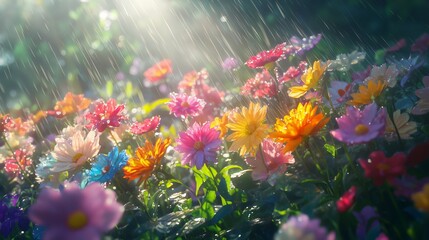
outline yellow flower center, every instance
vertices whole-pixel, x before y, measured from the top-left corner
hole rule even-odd
[[[73,163],[79,162],[78,161],[83,155],[83,153],[76,153],[72,158]]]
[[[78,230],[86,226],[88,222],[88,219],[86,215],[81,211],[75,211],[77,212],[73,212],[68,218],[67,221],[67,225],[70,229],[74,230]]]
[[[269,71],[273,69],[274,69],[275,65],[275,62],[270,62],[264,65],[265,69]]]
[[[246,125],[245,132],[245,134],[249,136],[253,134],[256,130],[258,127],[258,123],[256,122],[250,122],[250,123]]]
[[[381,163],[377,165],[377,168],[382,171],[385,171],[389,169],[391,167],[387,164],[385,163]]]
[[[186,108],[190,106],[190,104],[189,103],[185,101],[186,102],[182,102],[181,105],[181,106]]]
[[[204,148],[204,144],[200,141],[196,141],[198,142],[195,142],[194,147],[195,150],[202,150]]]
[[[358,124],[355,128],[354,130],[357,135],[363,135],[369,132],[369,130],[368,126],[367,126],[363,124]]]

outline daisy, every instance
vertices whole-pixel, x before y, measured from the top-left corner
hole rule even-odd
[[[127,119],[127,117],[124,110],[125,106],[121,104],[122,105],[117,105],[116,100],[114,99],[110,99],[106,102],[100,100],[96,101],[90,110],[85,116],[86,120],[90,122],[85,126],[89,129],[96,129],[100,132],[103,132],[106,128],[110,128],[119,127],[123,121]]]
[[[179,94],[175,93],[171,93],[170,95],[171,101],[167,103],[167,104],[170,109],[170,114],[174,114],[174,116],[182,118],[186,118],[189,116],[198,116],[202,112],[205,105],[205,101],[194,96],[190,96],[186,94],[182,93]]]

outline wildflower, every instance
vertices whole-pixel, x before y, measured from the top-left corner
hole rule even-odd
[[[318,35],[313,35],[307,38],[299,39],[298,37],[294,36],[293,35],[290,39],[290,41],[295,48],[297,48],[296,53],[296,54],[301,56],[302,55],[306,52],[314,48],[320,41],[322,37],[322,34],[316,34]]]
[[[115,192],[109,189],[104,189],[104,187],[98,183],[92,183],[83,189],[80,189],[77,183],[67,183],[58,190],[50,188],[43,189],[36,201],[29,209],[29,218],[34,223],[45,228],[43,235],[43,239],[49,240],[54,239],[63,239],[67,240],[78,239],[100,239],[102,234],[114,228],[121,218],[124,211],[124,207],[116,201],[116,196]]]
[[[176,150],[183,154],[182,163],[184,165],[195,166],[200,170],[205,163],[216,162],[217,151],[219,150],[221,145],[221,141],[219,138],[219,132],[212,128],[210,128],[210,124],[207,122],[202,125],[195,123],[189,128],[185,132],[181,132],[177,141],[177,145]]]
[[[260,68],[264,67],[267,69],[271,69],[273,66],[274,62],[278,60],[284,54],[283,50],[286,45],[286,43],[283,43],[279,44],[274,48],[270,50],[266,51],[259,52],[257,55],[253,56],[250,57],[245,64],[250,68]]]
[[[255,77],[256,78],[252,78],[248,79],[244,86],[241,89],[241,94],[245,95],[249,95],[253,97],[254,98],[272,97],[276,95],[277,93],[277,88],[269,72],[265,69],[260,73],[257,73]]]
[[[411,56],[407,59],[402,59],[398,61],[394,61],[394,63],[398,68],[401,73],[405,73],[401,79],[400,82],[401,87],[403,87],[407,81],[408,81],[414,71],[415,71],[424,65],[426,62],[425,58],[420,56],[417,56],[413,58],[412,59]]]
[[[228,71],[236,69],[239,65],[238,61],[234,58],[233,57],[229,57],[225,59],[222,63],[222,67],[224,71]]]
[[[110,181],[118,171],[122,170],[125,165],[127,164],[128,158],[127,154],[126,154],[125,150],[119,152],[118,148],[114,147],[107,155],[98,155],[96,162],[92,166],[88,174],[89,176],[89,181],[92,182],[96,181],[97,182],[104,183]]]
[[[252,179],[264,181],[268,179],[270,180],[270,184],[275,185],[275,177],[279,176],[285,173],[288,164],[292,164],[296,161],[291,153],[292,152],[282,153],[283,144],[274,142],[270,139],[264,139],[261,146],[262,147],[261,151],[258,151],[255,157],[248,157],[244,160],[252,167]]]
[[[400,178],[396,178],[396,179],[392,181],[392,184],[395,189],[395,195],[404,197],[409,198],[410,198],[412,194],[421,191],[424,185],[428,183],[429,183],[429,178],[418,179],[414,176],[406,175],[404,175]]]
[[[386,111],[382,107],[379,111],[376,104],[371,104],[366,106],[363,110],[353,107],[346,107],[346,114],[336,119],[339,129],[334,130],[330,131],[332,136],[339,141],[344,142],[348,144],[357,144],[369,142],[384,133],[386,121]]]
[[[17,228],[22,231],[26,231],[29,226],[29,220],[26,215],[26,214],[23,210],[16,206],[16,203],[13,198],[5,197],[0,203],[0,236],[3,236],[4,239],[11,239],[13,238],[9,235]]]
[[[402,113],[402,115],[400,110],[398,110],[393,113],[393,120],[389,117],[386,118],[387,122],[386,121],[386,126],[385,135],[387,140],[392,141],[398,138],[397,133],[397,131],[401,139],[412,139],[411,135],[416,132],[417,132],[417,123],[412,121],[409,121],[409,117],[410,118],[408,113]]]
[[[135,76],[139,74],[142,70],[143,66],[142,61],[140,58],[134,58],[129,70],[129,74],[133,76]]]
[[[222,118],[216,117],[211,123],[210,127],[215,129],[219,131],[220,133],[219,138],[223,138],[226,134],[228,131],[227,125],[228,123],[228,118],[229,112],[227,112],[223,114]]]
[[[17,176],[21,171],[25,171],[32,163],[32,159],[31,159],[29,154],[23,149],[19,149],[15,150],[13,155],[6,158],[5,162],[4,171],[14,176]]]
[[[399,74],[399,72],[395,65],[391,65],[388,67],[384,64],[380,66],[374,66],[371,71],[370,75],[364,80],[364,82],[368,82],[369,80],[376,81],[380,81],[391,88],[395,86],[397,82],[397,77]]]
[[[384,233],[380,233],[375,240],[389,240],[389,239]]]
[[[366,53],[364,52],[353,51],[352,53],[348,54],[343,54],[337,55],[335,60],[331,60],[330,63],[327,68],[328,71],[332,71],[335,70],[343,72],[350,70],[351,66],[357,64],[361,61],[365,59],[365,57]]]
[[[179,82],[178,87],[179,90],[184,93],[191,94],[192,89],[198,80],[202,81],[203,83],[208,77],[208,72],[204,69],[199,72],[193,71],[186,73],[183,77],[182,81]]]
[[[306,71],[301,77],[301,81],[305,84],[301,86],[294,86],[289,88],[289,90],[288,95],[293,98],[298,98],[304,95],[311,89],[316,87],[318,83],[325,71],[327,67],[327,64],[325,64],[321,65],[320,61],[316,61],[313,63],[313,67],[309,67]]]
[[[25,121],[18,117],[19,118],[8,118],[5,127],[9,132],[14,132],[20,135],[21,136],[23,136],[34,130],[34,123],[32,119],[29,119]]]
[[[91,158],[97,155],[100,149],[99,138],[99,134],[94,131],[90,131],[86,133],[82,130],[75,130],[67,129],[70,131],[75,131],[68,134],[65,130],[62,135],[57,138],[56,139],[57,144],[56,144],[52,153],[52,156],[58,161],[54,163],[52,170],[54,172],[59,172],[68,170],[72,170],[83,165]]]
[[[8,124],[11,119],[9,115],[4,115],[0,114],[0,135],[2,135],[7,129]]]
[[[368,160],[359,159],[359,163],[365,172],[365,176],[373,180],[374,185],[379,186],[385,182],[392,183],[395,178],[402,175],[405,171],[405,165],[406,155],[401,152],[395,154],[389,158],[385,156],[384,151],[373,151],[370,155]]]
[[[380,225],[379,221],[375,219],[379,217],[377,213],[375,208],[370,206],[366,206],[359,212],[353,212],[353,214],[358,222],[358,224],[356,228],[356,236],[360,239],[366,239],[366,237],[367,233],[374,230],[375,229],[379,229]]]
[[[171,93],[170,95],[171,101],[167,103],[167,104],[170,109],[170,113],[174,114],[174,116],[183,118],[187,118],[189,116],[198,116],[202,111],[205,105],[205,101],[196,97],[187,95],[188,94],[181,93],[179,94],[175,93]]]
[[[351,84],[346,82],[340,81],[331,81],[331,86],[328,90],[329,96],[331,101],[334,108],[336,108],[342,104],[349,95],[351,87]]]
[[[162,80],[166,78],[168,74],[172,73],[172,71],[171,60],[166,59],[157,63],[147,70],[144,73],[145,78],[151,83],[157,83]]]
[[[52,156],[53,155],[49,154],[45,156],[44,156],[39,159],[39,163],[36,168],[35,171],[36,175],[40,178],[47,178],[52,172],[51,170],[54,165],[56,161]]]
[[[416,90],[415,93],[416,96],[420,98],[420,100],[418,101],[416,106],[412,109],[411,113],[415,115],[421,115],[425,114],[429,112],[429,76],[425,76],[423,79],[424,88]]]
[[[336,203],[337,210],[339,213],[343,213],[347,211],[353,206],[355,199],[357,189],[356,186],[353,186],[347,190],[340,198]]]
[[[411,47],[411,51],[414,52],[418,52],[422,53],[429,49],[429,34],[425,33],[424,33],[415,41]]]
[[[407,157],[407,165],[412,166],[412,167],[417,165],[423,162],[429,158],[429,142],[425,142],[414,147],[410,152]]]
[[[411,199],[413,200],[415,207],[421,211],[429,213],[429,183],[428,183],[424,185],[423,189],[419,192],[412,194]]]
[[[62,117],[63,116],[64,116],[82,111],[88,108],[92,100],[85,98],[83,94],[76,95],[70,92],[68,92],[62,101],[58,101],[55,105],[54,110],[60,112]]]
[[[292,66],[288,68],[288,70],[284,73],[282,77],[280,77],[278,81],[279,81],[280,84],[283,83],[287,82],[292,79],[297,78],[305,71],[307,67],[307,63],[305,61],[301,61],[297,67]]]
[[[285,142],[286,144],[283,150],[284,153],[295,150],[299,144],[303,141],[305,137],[316,134],[319,130],[325,126],[330,119],[326,117],[321,113],[317,113],[318,106],[313,107],[310,102],[303,105],[299,103],[296,109],[291,110],[288,115],[285,115],[283,119],[277,119],[274,128],[274,132],[270,134],[270,138],[275,138],[277,142]]]
[[[367,81],[366,85],[360,85],[359,88],[359,92],[351,94],[351,95],[353,99],[349,101],[348,100],[348,104],[357,106],[360,105],[366,105],[372,103],[382,92],[385,88],[386,87],[386,83],[382,81],[379,81],[371,79]]]
[[[266,116],[267,110],[267,106],[260,106],[259,104],[255,104],[251,102],[248,108],[242,106],[241,112],[232,112],[227,126],[233,133],[228,136],[227,140],[232,142],[230,149],[232,151],[236,151],[240,150],[240,155],[243,156],[247,153],[254,155],[259,145],[266,136],[268,129],[268,125],[264,123]]]
[[[352,79],[354,83],[358,83],[362,82],[370,75],[371,71],[371,66],[368,66],[367,69],[363,70],[364,71],[353,72],[352,75]]]
[[[141,135],[148,132],[153,131],[157,129],[160,123],[161,118],[159,117],[161,116],[153,116],[152,118],[148,118],[144,120],[141,122],[137,122],[133,123],[130,129],[131,133],[135,134],[136,135]]]
[[[110,128],[119,127],[123,121],[127,119],[124,111],[125,105],[117,105],[116,100],[114,99],[110,99],[106,102],[102,101],[104,100],[99,100],[94,103],[93,107],[84,117],[90,122],[85,126],[89,129],[96,129],[100,132],[103,132],[106,128]]]
[[[292,239],[299,240],[313,239],[314,240],[335,240],[335,233],[333,232],[328,233],[326,229],[320,225],[320,219],[310,219],[306,214],[301,214],[299,215],[290,217],[287,222],[281,225],[279,229],[274,238],[276,240]]]
[[[124,173],[124,177],[130,181],[139,178],[138,184],[144,181],[150,177],[155,168],[159,164],[163,157],[167,149],[171,142],[172,141],[168,138],[164,140],[158,138],[154,146],[150,141],[146,140],[145,145],[136,149],[135,156],[131,157],[128,161],[127,165],[123,169]]]

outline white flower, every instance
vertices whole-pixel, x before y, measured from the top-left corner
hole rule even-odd
[[[397,82],[397,78],[399,74],[399,70],[397,69],[396,65],[391,65],[388,67],[384,64],[380,66],[374,66],[371,71],[370,76],[367,77],[364,81],[364,83],[368,82],[371,79],[378,81],[381,81],[385,83],[391,88],[395,86]]]
[[[349,70],[352,67],[350,66],[356,64],[365,59],[365,57],[366,53],[364,52],[353,51],[352,53],[348,54],[343,54],[337,55],[336,59],[334,60],[330,60],[330,64],[326,70],[331,71],[335,70],[344,72]]]

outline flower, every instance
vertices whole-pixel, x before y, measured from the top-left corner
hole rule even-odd
[[[402,87],[403,87],[415,71],[424,65],[426,62],[425,58],[421,56],[417,56],[413,58],[411,56],[407,59],[402,59],[397,61],[393,61],[394,63],[398,68],[401,73],[405,73],[402,77],[400,81],[401,88]]]
[[[151,84],[157,83],[162,80],[165,79],[168,74],[172,73],[172,71],[171,60],[165,59],[161,61],[160,61],[144,72],[144,75],[147,81],[148,80]]]
[[[161,116],[153,116],[152,118],[148,118],[144,120],[141,122],[136,122],[131,125],[130,132],[136,135],[141,135],[148,132],[153,131],[157,129],[160,123],[161,118],[159,117]]]
[[[96,101],[90,110],[85,116],[86,120],[90,122],[85,126],[89,129],[96,129],[100,132],[103,132],[107,128],[119,127],[123,121],[127,119],[124,111],[125,105],[117,105],[116,100],[114,99],[108,99],[107,103],[102,100]]]
[[[364,52],[353,51],[352,53],[348,54],[343,54],[337,55],[335,60],[331,60],[329,65],[327,68],[328,71],[332,71],[335,70],[339,71],[344,72],[348,71],[351,67],[351,65],[354,65],[365,59],[365,57],[366,53]]]
[[[344,142],[348,144],[357,144],[369,142],[384,133],[386,121],[386,112],[384,108],[377,110],[377,105],[373,103],[373,104],[368,105],[362,110],[355,107],[350,107],[350,106],[346,108],[346,114],[336,119],[339,129],[334,130],[330,131],[331,135],[339,141]]]
[[[298,37],[294,36],[293,36],[289,39],[293,46],[297,48],[297,50],[296,54],[299,55],[303,55],[305,52],[310,50],[314,48],[320,41],[322,37],[322,34],[316,34],[318,35],[313,35],[307,38],[299,39]]]
[[[353,105],[366,105],[372,103],[382,92],[385,88],[386,87],[386,83],[382,81],[378,81],[371,79],[366,82],[366,85],[360,85],[359,88],[359,92],[351,94],[351,95],[353,99],[349,101],[348,100],[348,104]]]
[[[124,150],[120,152],[116,146],[106,155],[98,155],[97,160],[92,166],[88,173],[90,182],[94,182],[94,181],[98,182],[103,183],[110,181],[118,171],[122,170],[127,163],[128,159],[129,158]]]
[[[316,134],[319,130],[325,126],[330,119],[326,117],[321,113],[316,114],[318,107],[316,106],[314,107],[308,102],[303,105],[299,103],[296,109],[293,109],[282,119],[277,118],[276,122],[274,126],[274,132],[270,134],[270,138],[275,138],[277,142],[285,142],[286,144],[283,150],[284,153],[295,150],[299,144],[303,141],[305,137]]]
[[[424,185],[423,189],[419,192],[412,194],[411,199],[413,200],[415,207],[421,211],[429,213],[429,183],[428,183]]]
[[[233,57],[229,57],[225,59],[222,63],[222,67],[224,71],[228,71],[236,69],[239,65],[238,61],[234,58]]]
[[[274,142],[270,139],[264,139],[261,146],[262,150],[257,152],[256,157],[248,157],[244,160],[252,167],[252,179],[264,181],[268,179],[272,181],[269,182],[273,185],[275,184],[275,177],[279,176],[285,173],[287,169],[287,165],[295,163],[295,159],[291,152],[282,153],[283,144]]]
[[[90,99],[85,98],[83,94],[76,95],[70,92],[68,92],[62,101],[58,101],[55,105],[54,110],[59,112],[62,114],[53,115],[56,116],[64,116],[82,111],[88,108],[91,103]]]
[[[350,83],[339,81],[331,81],[331,86],[328,90],[329,96],[333,106],[335,108],[339,107],[345,100],[345,98],[349,96],[351,85]]]
[[[391,88],[395,86],[397,82],[397,77],[399,74],[399,72],[395,65],[391,65],[388,67],[384,64],[380,66],[374,66],[371,71],[370,75],[364,80],[364,82],[368,82],[369,80],[376,81],[380,81]]]
[[[29,154],[24,150],[26,149],[16,149],[13,155],[6,158],[5,163],[4,170],[8,173],[14,175],[12,176],[17,176],[21,171],[25,171],[32,163],[32,159],[31,159]]]
[[[219,150],[222,142],[219,138],[219,133],[216,129],[210,128],[210,124],[211,123],[207,122],[202,125],[195,123],[189,128],[185,132],[181,132],[177,140],[177,145],[175,149],[179,152],[183,154],[182,163],[184,165],[195,166],[200,170],[205,163],[216,162],[217,151]]]
[[[139,74],[142,70],[143,66],[142,61],[140,58],[134,58],[129,70],[129,74],[135,76]]]
[[[411,51],[414,52],[418,52],[422,53],[429,49],[429,34],[425,33],[424,33],[415,41],[411,47]]]
[[[371,66],[368,66],[367,69],[363,70],[364,71],[353,72],[352,74],[352,78],[353,82],[358,83],[358,82],[362,82],[370,75],[371,71]]]
[[[325,71],[328,65],[326,64],[321,65],[321,61],[316,61],[313,63],[313,67],[309,67],[306,71],[301,77],[301,81],[305,84],[301,86],[294,86],[289,88],[289,90],[288,95],[293,98],[298,98],[304,95],[312,88],[315,88]]]
[[[121,218],[124,211],[124,207],[116,201],[116,195],[114,191],[106,189],[98,183],[92,183],[83,189],[80,189],[77,183],[67,183],[58,190],[50,188],[43,189],[36,201],[29,209],[29,219],[37,225],[45,227],[43,238],[47,240],[56,239],[72,240],[73,239],[100,239],[102,234],[114,228]]]
[[[16,206],[16,202],[14,202],[14,198],[18,198],[13,196],[10,198],[6,197],[0,201],[0,232],[1,236],[5,239],[12,239],[10,235],[16,227],[23,231],[27,230],[29,226],[29,220],[26,215],[26,214],[23,210]]]
[[[0,114],[0,135],[2,135],[7,129],[8,131],[7,127],[10,120],[11,122],[11,120],[10,116],[6,114],[7,115],[4,115]]]
[[[359,163],[365,172],[365,176],[373,180],[374,185],[378,186],[382,185],[386,181],[392,183],[395,178],[405,173],[405,165],[406,155],[401,152],[396,153],[390,158],[386,157],[383,151],[373,151],[370,155],[368,160],[358,159]]]
[[[264,123],[266,116],[267,110],[267,106],[260,106],[259,104],[255,104],[251,102],[248,108],[242,106],[241,112],[232,112],[230,116],[228,124],[226,125],[233,133],[228,136],[227,139],[228,141],[232,141],[232,145],[230,147],[230,151],[236,151],[240,150],[240,155],[243,156],[247,153],[254,155],[259,145],[266,136],[268,129],[268,125]]]
[[[379,229],[380,225],[379,221],[375,219],[379,217],[377,213],[375,208],[370,206],[366,206],[359,212],[353,212],[353,214],[358,222],[358,224],[356,228],[356,236],[360,239],[366,239],[366,234],[374,229]],[[370,225],[368,224],[371,223]]]
[[[247,60],[245,64],[250,68],[260,68],[264,67],[267,69],[271,69],[273,65],[273,63],[279,59],[283,54],[285,50],[283,50],[286,45],[286,43],[283,43],[279,44],[274,48],[270,50],[266,51],[259,52],[256,56],[252,56]]]
[[[194,96],[190,96],[186,94],[182,93],[178,94],[174,92],[170,94],[171,101],[167,103],[167,104],[170,109],[170,113],[174,114],[174,116],[183,118],[187,118],[189,116],[198,116],[202,111],[205,105],[205,101]]]
[[[429,158],[429,142],[424,142],[426,143],[419,144],[412,149],[409,153],[407,157],[407,165],[411,166],[415,166],[421,163],[427,159]]]
[[[284,73],[282,77],[280,77],[278,81],[280,85],[281,84],[287,82],[292,79],[299,77],[306,69],[307,68],[307,64],[305,61],[301,61],[297,67],[292,66],[288,68],[286,72]]]
[[[407,44],[405,39],[403,38],[402,38],[393,45],[386,49],[386,52],[389,53],[397,52],[406,46],[406,44]]]
[[[241,94],[247,96],[245,95],[249,95],[255,98],[272,97],[276,95],[277,93],[277,88],[269,72],[265,69],[260,73],[257,73],[255,77],[256,78],[252,78],[248,79],[244,86],[241,89]]]
[[[357,189],[356,186],[353,186],[347,190],[339,199],[336,203],[337,210],[339,213],[343,213],[347,211],[353,206],[355,199]]]
[[[83,129],[81,130],[75,130],[75,132],[67,133],[67,131],[72,129],[65,129],[62,135],[56,138],[57,143],[54,148],[52,155],[57,161],[53,165],[52,172],[59,172],[68,170],[72,170],[84,164],[91,158],[97,155],[100,149],[99,138],[99,134],[94,131],[90,131],[86,134]]]
[[[335,233],[333,232],[328,233],[326,229],[320,225],[320,219],[310,219],[306,214],[301,214],[299,215],[290,217],[286,223],[282,224],[274,238],[276,240],[283,240],[287,239],[302,240],[310,239],[315,240],[335,240]]]
[[[35,171],[36,175],[40,178],[46,178],[52,173],[51,170],[56,161],[52,156],[51,154],[44,156],[39,158],[39,163],[36,168]]]
[[[400,138],[403,139],[412,139],[411,135],[416,132],[417,132],[417,123],[413,121],[409,121],[409,117],[410,118],[408,113],[402,113],[402,115],[400,110],[398,110],[393,113],[393,120],[389,117],[386,118],[387,121],[386,124],[385,136],[387,140],[392,141],[397,139],[399,133]]]
[[[219,138],[223,138],[226,134],[228,131],[227,125],[228,123],[228,118],[229,112],[227,112],[223,114],[222,118],[217,117],[211,122],[210,127],[215,129],[219,131],[220,133]]]
[[[416,106],[412,109],[411,113],[415,115],[421,115],[425,114],[429,112],[429,76],[424,76],[423,79],[424,88],[416,90],[415,93],[416,96],[420,98],[420,100],[418,101]]]
[[[414,176],[407,175],[403,175],[401,178],[396,178],[392,183],[392,184],[395,189],[395,195],[404,197],[409,198],[410,198],[412,194],[418,192],[422,190],[425,184],[429,183],[429,178],[427,177],[419,180]]]
[[[123,169],[124,177],[130,181],[139,178],[138,184],[144,181],[150,177],[155,167],[159,164],[172,140],[168,138],[164,140],[158,138],[154,146],[150,141],[146,140],[145,145],[136,149],[135,156],[131,157],[128,161],[127,165]]]

